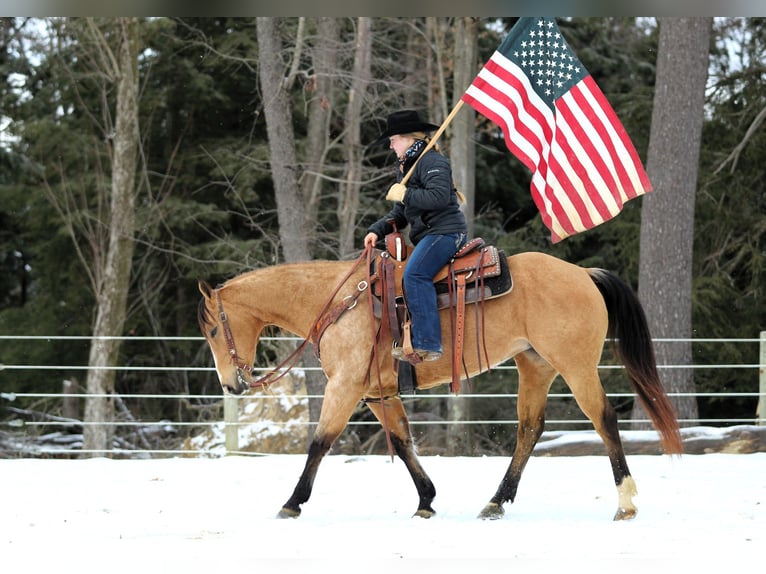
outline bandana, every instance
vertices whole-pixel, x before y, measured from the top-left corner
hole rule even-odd
[[[406,165],[413,161],[422,151],[425,148],[426,144],[425,140],[416,140],[405,152],[403,158],[399,160],[400,169],[404,170]]]

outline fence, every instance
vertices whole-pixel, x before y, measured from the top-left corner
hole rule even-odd
[[[73,427],[82,428],[88,425],[100,425],[134,428],[138,434],[154,430],[211,427],[222,428],[225,435],[225,452],[238,452],[238,427],[253,424],[240,420],[241,401],[253,399],[222,396],[219,389],[203,394],[132,393],[108,395],[118,401],[142,399],[153,400],[194,401],[223,407],[223,417],[207,421],[141,420],[128,413],[119,420],[85,422],[75,416],[45,416],[41,419],[28,412],[13,406],[15,401],[56,400],[71,404],[95,395],[79,392],[65,381],[61,392],[11,392],[0,387],[0,403],[11,416],[0,422],[0,431],[3,427],[17,433],[54,429],[48,436]],[[670,393],[670,396],[691,396],[724,400],[745,399],[758,402],[757,412],[742,417],[685,419],[680,421],[684,425],[714,425],[718,426],[748,424],[766,425],[766,331],[762,331],[759,338],[714,339],[654,339],[655,343],[679,342],[759,345],[759,363],[725,364],[658,365],[659,369],[692,369],[696,371],[719,369],[751,373],[758,370],[759,386],[751,392],[734,392],[719,390],[714,392]],[[210,366],[150,366],[133,364],[109,367],[119,372],[143,375],[153,373],[199,373],[214,379],[214,368]],[[86,365],[0,364],[0,372],[29,371],[39,373],[88,371],[90,367]],[[412,427],[471,425],[514,425],[517,420],[505,418],[486,420],[463,419],[457,420],[431,419],[411,420]],[[547,428],[591,428],[579,409],[571,409],[572,415],[546,419]],[[81,341],[89,344],[91,336],[70,336],[66,337],[0,335],[0,339],[32,344],[42,342]],[[505,393],[467,392],[458,396],[463,401],[515,400],[518,395],[511,392]],[[122,449],[138,454],[153,455],[191,454],[189,449],[168,448],[154,449],[145,444]],[[299,403],[322,397],[299,392],[290,394],[261,394],[260,401],[290,401]],[[456,399],[454,394],[432,392],[405,397],[409,407],[430,401]],[[200,337],[114,337],[134,342],[139,341],[190,342],[204,347],[204,340]],[[69,444],[51,446],[35,450],[37,454],[51,455],[84,451],[77,449],[76,439],[71,439]],[[632,400],[632,392],[606,392],[610,400]],[[549,400],[571,401],[572,395],[567,392],[551,392]],[[380,426],[372,420],[352,420],[348,427]],[[307,427],[311,424],[307,419],[302,421],[279,422],[269,421],[271,425],[294,425]],[[504,364],[492,369],[493,373],[516,370],[512,364]],[[261,341],[298,340],[292,337],[264,337]],[[602,364],[598,369],[605,371],[620,369],[619,365]],[[624,426],[642,422],[622,417],[619,425]],[[305,366],[302,370],[320,370]]]

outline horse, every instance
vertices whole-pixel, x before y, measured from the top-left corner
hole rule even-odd
[[[645,313],[634,291],[613,272],[597,268],[585,268],[539,252],[522,252],[506,258],[515,285],[508,294],[484,302],[484,321],[465,320],[464,364],[469,377],[513,358],[518,369],[517,440],[508,468],[496,491],[477,517],[496,520],[504,515],[504,504],[515,500],[522,473],[544,428],[546,399],[554,379],[560,374],[605,445],[618,494],[618,507],[613,520],[633,519],[638,511],[632,499],[638,493],[621,442],[616,415],[599,378],[598,367],[606,341],[610,338],[637,396],[658,433],[665,453],[680,455],[683,449],[676,414],[660,382]],[[242,351],[252,362],[261,333],[266,326],[276,326],[308,341],[328,308],[342,308],[316,344],[327,381],[318,423],[309,446],[305,466],[291,495],[276,516],[295,519],[311,495],[313,483],[322,460],[346,426],[357,404],[364,401],[387,431],[390,452],[400,458],[409,472],[420,500],[414,516],[429,518],[434,515],[435,487],[418,459],[408,420],[398,389],[389,339],[376,337],[379,321],[372,312],[368,284],[370,272],[354,261],[317,261],[285,263],[242,273],[214,289],[202,279],[197,283],[202,296],[198,310],[199,326],[210,348],[223,392],[238,395],[275,380],[253,380],[252,365],[239,356]],[[427,389],[451,382],[451,354],[449,309],[441,310],[444,354],[441,359],[416,365],[417,389]]]

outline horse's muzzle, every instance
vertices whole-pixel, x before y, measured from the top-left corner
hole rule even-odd
[[[236,372],[236,381],[232,384],[222,383],[222,387],[225,393],[236,395],[242,395],[246,391],[250,389],[249,377],[247,375],[243,370],[238,368]]]

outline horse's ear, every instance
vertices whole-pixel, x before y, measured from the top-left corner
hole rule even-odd
[[[210,298],[212,293],[212,287],[203,279],[198,279],[198,288],[201,294],[207,298]]]

